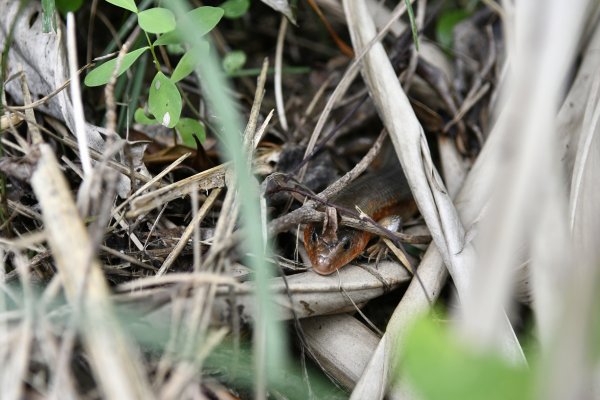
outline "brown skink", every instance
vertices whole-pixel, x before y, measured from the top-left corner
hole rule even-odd
[[[406,180],[399,163],[395,161],[394,165],[388,165],[380,170],[363,175],[351,183],[342,191],[330,199],[331,203],[354,210],[356,206],[376,221],[389,216],[398,216],[404,220],[416,212],[416,207]],[[328,275],[347,264],[363,252],[372,236],[371,233],[341,226],[336,232],[323,232],[321,224],[308,224],[304,231],[304,244],[314,270],[321,275]]]

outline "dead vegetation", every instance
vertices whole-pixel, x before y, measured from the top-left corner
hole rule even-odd
[[[146,39],[127,14],[105,2],[91,2],[66,19],[56,14],[56,31],[42,33],[43,12],[38,1],[0,0],[0,44],[2,48],[0,255],[0,386],[3,398],[341,398],[370,399],[414,397],[413,389],[395,368],[402,360],[400,348],[412,322],[438,303],[448,308],[452,326],[475,350],[494,349],[512,366],[528,362],[519,339],[535,336],[543,369],[533,371],[532,385],[561,375],[536,389],[538,398],[564,398],[593,393],[595,360],[585,359],[595,336],[592,328],[599,256],[595,240],[600,222],[596,199],[599,40],[596,3],[522,5],[484,1],[451,27],[451,47],[441,46],[442,18],[452,6],[445,2],[415,1],[413,21],[407,17],[406,2],[314,0],[299,3],[294,25],[271,8],[288,2],[254,2],[241,18],[222,20],[210,34],[212,55],[223,56],[242,49],[248,58],[245,67],[230,71],[230,86],[208,61],[176,84],[183,97],[182,115],[201,121],[208,135],[186,146],[172,128],[135,123],[134,112],[146,103],[154,66],[149,54],[119,78],[115,72],[106,87],[86,88],[79,83],[101,56],[113,52],[118,64]],[[392,233],[357,210],[340,207],[330,200],[372,166],[392,144],[420,212]],[[313,273],[302,240],[305,223],[323,222],[363,229],[383,237],[390,251],[385,260],[358,259],[329,277]],[[182,55],[160,47],[161,71],[170,76]]]

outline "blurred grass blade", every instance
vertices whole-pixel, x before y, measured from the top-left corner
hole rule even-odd
[[[415,47],[416,51],[419,51],[419,44],[417,27],[415,18],[414,13],[411,2],[410,0],[405,0],[405,2],[409,18],[411,29],[413,40]]]
[[[502,348],[498,329],[506,318],[505,308],[510,306],[517,268],[525,261],[536,230],[542,222],[542,211],[549,203],[547,195],[558,176],[551,173],[557,146],[554,133],[554,121],[557,107],[563,95],[562,88],[557,82],[565,82],[569,69],[574,64],[576,47],[582,25],[582,2],[569,4],[559,1],[544,2],[546,12],[540,13],[540,2],[519,2],[510,17],[505,20],[506,30],[515,34],[508,35],[507,58],[510,68],[503,88],[504,100],[499,103],[499,118],[493,131],[502,138],[490,151],[495,153],[495,170],[490,178],[493,183],[493,192],[489,206],[481,223],[481,233],[478,239],[479,266],[473,271],[473,281],[464,305],[462,329],[478,346]],[[563,24],[561,32],[556,31],[555,24]],[[491,144],[491,136],[486,146]]]
[[[56,11],[55,0],[42,0],[43,18],[43,32],[48,33],[56,29],[54,21]]]
[[[196,70],[206,97],[219,125],[223,142],[221,148],[226,157],[232,160],[235,171],[235,185],[240,195],[239,200],[245,235],[244,250],[254,256],[244,260],[254,269],[256,280],[256,289],[257,315],[254,338],[255,350],[255,397],[260,398],[266,397],[264,377],[270,381],[280,373],[283,367],[286,353],[283,333],[280,326],[275,321],[269,292],[268,281],[273,274],[266,260],[266,254],[270,254],[270,247],[264,243],[261,235],[256,233],[261,231],[258,185],[248,166],[248,155],[244,153],[244,148],[241,135],[243,131],[241,118],[230,96],[227,81],[220,67],[220,61],[211,57],[200,64]],[[179,26],[193,46],[201,46],[202,27],[197,27],[194,20],[189,17],[187,4],[180,0],[169,3],[179,22]]]

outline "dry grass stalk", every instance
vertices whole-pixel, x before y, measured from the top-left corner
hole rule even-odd
[[[31,180],[32,186],[40,203],[50,246],[59,271],[66,294],[73,307],[80,310],[80,321],[84,342],[96,375],[101,385],[104,395],[111,399],[134,398],[152,398],[136,349],[126,337],[117,320],[109,299],[109,291],[97,260],[92,256],[89,238],[51,148],[43,144],[39,148],[39,160]]]
[[[529,246],[535,228],[540,222],[540,212],[548,198],[545,194],[552,179],[558,180],[558,174],[547,173],[559,169],[552,156],[557,153],[553,133],[555,112],[562,95],[562,87],[555,82],[564,82],[574,57],[583,10],[578,6],[556,2],[545,4],[549,14],[540,14],[537,4],[517,4],[515,9],[506,9],[505,28],[507,32],[507,62],[511,66],[502,90],[502,99],[498,106],[500,115],[492,133],[501,137],[492,147],[491,136],[486,145],[496,161],[488,178],[492,186],[490,204],[481,223],[479,266],[473,271],[474,280],[463,303],[462,327],[475,346],[498,347],[506,352],[507,342],[500,336],[507,333],[503,326],[506,319],[505,308],[510,306],[510,298],[513,293],[515,271],[522,262],[519,249]],[[565,31],[558,34],[554,28],[559,21],[565,21]]]

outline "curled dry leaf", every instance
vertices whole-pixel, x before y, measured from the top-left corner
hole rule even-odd
[[[410,279],[409,273],[395,262],[381,262],[375,273],[359,268],[346,268],[339,271],[339,275],[321,276],[311,271],[287,277],[287,285],[294,301],[291,305],[289,295],[286,291],[286,285],[281,278],[274,278],[270,285],[273,294],[272,301],[276,306],[275,311],[277,318],[284,319],[301,318],[339,312],[344,309],[351,310],[355,308],[353,304],[361,304],[381,295],[387,290],[391,290],[400,284]],[[240,316],[244,322],[252,322],[256,313],[256,308],[253,282],[245,282],[241,286],[235,301],[238,310],[242,310]],[[222,317],[224,321],[229,321],[231,309],[231,296],[228,291],[217,297],[214,310],[216,315]],[[380,280],[375,274],[379,274]]]
[[[275,10],[281,13],[287,17],[292,23],[296,24],[296,18],[294,10],[293,11],[291,7],[288,0],[262,0],[262,2],[266,4]]]
[[[301,323],[308,347],[321,366],[338,382],[348,388],[353,388],[364,370],[379,341],[379,337],[374,332],[351,315],[344,314],[305,318]],[[352,347],[352,351],[347,350]]]
[[[287,285],[282,278],[275,278],[271,280],[270,285],[276,318],[282,320],[289,320],[295,317],[299,319],[321,315],[355,310],[355,305],[360,305],[385,293],[392,290],[410,279],[411,275],[397,263],[388,261],[382,261],[377,268],[370,271],[356,266],[339,270],[339,275],[322,276],[310,271],[287,277]],[[218,291],[213,310],[215,321],[221,324],[228,324],[232,317],[232,310],[237,313],[243,323],[253,323],[256,313],[255,290],[255,282],[248,281],[235,286],[233,295],[230,290],[231,285],[221,281],[221,287]],[[170,313],[172,305],[170,304],[161,310],[157,310],[158,315],[164,312]],[[141,296],[137,301],[141,304],[148,304],[148,297]],[[162,292],[169,297],[172,289],[158,289],[158,292]],[[148,292],[157,299],[164,297],[156,292]],[[189,302],[188,307],[194,307],[194,302]],[[235,297],[235,307],[232,307],[232,302]],[[290,295],[294,302],[290,304]]]

